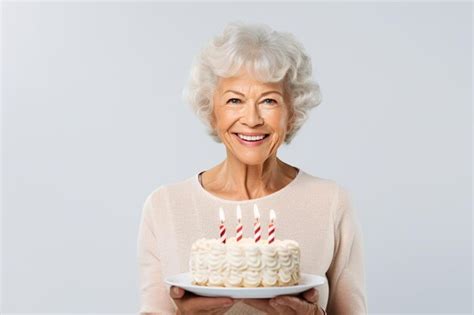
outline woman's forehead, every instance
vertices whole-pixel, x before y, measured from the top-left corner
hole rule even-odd
[[[238,76],[226,78],[219,78],[217,89],[219,92],[223,94],[230,90],[237,91],[244,94],[254,90],[262,90],[268,91],[273,90],[278,92],[283,93],[283,82],[264,82],[257,80],[251,76],[245,75],[243,76]]]

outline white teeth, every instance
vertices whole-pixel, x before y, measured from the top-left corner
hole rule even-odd
[[[240,134],[237,135],[242,139],[249,141],[255,141],[262,140],[265,136],[266,135],[254,136],[247,136]]]

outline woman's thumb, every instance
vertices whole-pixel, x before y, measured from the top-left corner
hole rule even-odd
[[[308,302],[313,303],[313,304],[318,302],[319,300],[319,292],[317,289],[313,288],[309,290],[305,292],[304,292],[303,296]]]
[[[173,285],[170,289],[170,296],[175,299],[182,298],[184,296],[185,290],[184,290],[181,288],[174,286]]]

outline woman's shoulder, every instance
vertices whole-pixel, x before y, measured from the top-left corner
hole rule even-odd
[[[305,172],[299,182],[300,184],[300,193],[302,193],[309,198],[314,198],[320,202],[324,202],[333,212],[334,219],[336,220],[342,216],[345,212],[349,213],[352,209],[352,194],[346,185],[337,180],[314,175]]]
[[[174,195],[183,196],[183,194],[189,193],[191,190],[195,189],[195,185],[194,181],[196,180],[196,174],[192,176],[184,179],[183,179],[157,185],[148,195],[149,199],[157,200],[154,202],[162,201],[169,198],[170,195]]]
[[[327,203],[332,205],[331,208],[337,205],[342,203],[349,204],[352,202],[352,195],[349,189],[345,184],[338,180],[315,175],[311,174],[307,172],[303,172],[301,177],[297,184],[299,193],[308,196],[309,198],[324,199]]]
[[[298,188],[302,190],[312,190],[312,191],[316,190],[320,193],[330,194],[331,195],[338,192],[340,189],[344,189],[342,185],[337,181],[333,179],[315,175],[301,169],[302,175],[301,173],[300,180],[296,183],[300,185]]]

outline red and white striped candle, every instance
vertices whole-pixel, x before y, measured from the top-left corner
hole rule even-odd
[[[224,223],[225,219],[224,212],[221,206],[219,209],[220,224],[219,228],[219,232],[220,238],[221,243],[226,243],[226,231]]]
[[[260,216],[258,208],[256,204],[254,204],[254,215],[255,219],[254,228],[254,239],[255,243],[259,242],[261,238],[261,231],[260,220]]]
[[[270,210],[270,221],[268,229],[268,244],[270,244],[274,242],[275,240],[275,229],[276,231],[275,222],[276,216],[274,210],[272,210],[274,209]]]
[[[242,239],[243,235],[243,227],[241,222],[242,218],[242,216],[241,209],[239,205],[237,205],[237,211],[236,209],[237,214],[237,218],[238,224],[237,222],[236,236],[236,240],[239,241]]]

